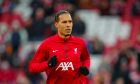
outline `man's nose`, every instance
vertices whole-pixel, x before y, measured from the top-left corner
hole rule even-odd
[[[71,23],[67,23],[66,25],[67,27],[71,26]]]

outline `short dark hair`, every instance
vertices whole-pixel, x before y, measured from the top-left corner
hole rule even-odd
[[[59,16],[63,14],[69,14],[71,13],[65,10],[60,10],[62,11],[58,11],[55,15],[54,21],[57,22],[59,21]]]

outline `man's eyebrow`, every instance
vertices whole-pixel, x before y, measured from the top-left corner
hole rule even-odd
[[[63,21],[62,22],[62,23],[66,23],[68,21],[65,20]]]

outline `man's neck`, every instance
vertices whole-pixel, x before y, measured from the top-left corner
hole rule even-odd
[[[62,35],[58,33],[59,36],[64,39],[68,39],[71,35]]]

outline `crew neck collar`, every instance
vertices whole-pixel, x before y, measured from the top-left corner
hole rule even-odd
[[[58,38],[59,39],[63,41],[66,41],[72,38],[71,34],[68,38],[64,38],[60,37],[57,33],[56,35]]]

